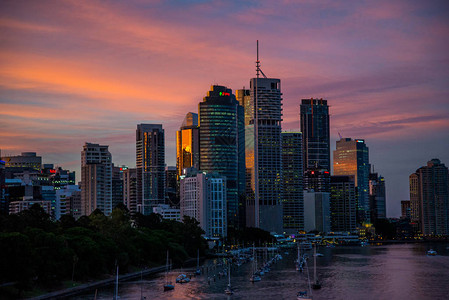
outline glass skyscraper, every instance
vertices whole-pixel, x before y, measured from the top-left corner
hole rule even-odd
[[[377,219],[386,219],[386,196],[385,181],[384,177],[378,175],[378,173],[369,173],[369,196],[370,208],[371,222],[374,223]]]
[[[199,170],[199,135],[198,118],[198,114],[190,112],[188,112],[181,126],[180,130],[176,132],[177,154],[177,173],[178,179],[182,174],[183,169],[193,167]]]
[[[165,203],[165,142],[164,131],[161,124],[138,124],[136,134],[136,157],[137,179],[137,211],[145,215],[151,214],[155,206]]]
[[[247,186],[246,190],[247,204],[246,218],[248,227],[257,227],[268,231],[281,233],[283,228],[282,193],[283,189],[282,174],[282,150],[281,133],[282,111],[282,96],[279,79],[267,78],[251,78],[250,83],[250,99],[243,97],[245,104],[245,135],[246,141],[245,145],[246,156]]]
[[[231,90],[223,86],[213,85],[205,98],[199,104],[200,169],[202,172],[211,173],[216,173],[226,177],[226,181],[227,193],[226,197],[227,203],[227,216],[228,226],[236,228],[243,227],[242,220],[243,199],[245,183],[245,147],[244,112],[243,108],[236,99]]]
[[[330,184],[331,186],[330,200],[331,216],[331,230],[337,232],[350,232],[356,230],[356,214],[357,208],[356,204],[355,179],[353,175],[347,176],[332,176]]]
[[[283,208],[283,228],[286,233],[296,234],[299,230],[304,230],[304,203],[303,180],[302,151],[302,132],[282,132],[282,163],[283,193],[283,198],[282,202]]]
[[[351,175],[355,176],[355,184],[357,192],[358,210],[357,208],[358,216],[358,223],[366,222],[370,223],[369,183],[369,175],[370,171],[369,156],[369,152],[364,140],[362,139],[341,138],[340,140],[336,142],[336,149],[334,152],[334,175]]]
[[[303,134],[303,155],[304,171],[309,170],[323,170],[330,171],[330,144],[329,121],[329,108],[326,100],[320,99],[312,99],[302,99],[300,107],[301,125],[301,131]]]

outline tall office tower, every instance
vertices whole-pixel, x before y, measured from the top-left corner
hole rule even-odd
[[[304,190],[304,230],[308,232],[311,231],[326,232],[330,232],[331,228],[331,222],[330,199],[330,193],[326,192],[316,192],[309,190]]]
[[[199,135],[198,118],[198,114],[190,112],[188,112],[180,128],[176,133],[177,153],[177,170],[178,180],[182,173],[182,169],[193,167],[199,170],[199,164],[200,160],[199,155]]]
[[[420,209],[419,221],[422,234],[427,235],[449,235],[449,180],[448,168],[437,159],[432,159],[424,166],[418,169],[415,173],[410,176],[410,200],[420,204],[412,203],[412,213],[413,211],[413,205],[419,205]]]
[[[164,131],[161,124],[138,124],[136,132],[136,157],[137,179],[137,211],[145,215],[153,213],[153,207],[159,204],[165,204],[165,142]]]
[[[376,173],[369,173],[369,199],[371,219],[373,223],[377,220],[386,218],[386,198],[385,181],[384,177],[380,176]]]
[[[356,227],[356,197],[355,180],[354,176],[331,176],[331,192],[330,196],[331,198],[330,202],[331,212],[331,227],[332,231],[345,232],[355,231]]]
[[[138,212],[137,207],[137,168],[129,168],[123,171],[123,203],[128,209],[131,214]]]
[[[246,153],[247,184],[246,191],[247,200],[246,207],[246,221],[248,227],[257,227],[272,232],[282,233],[283,227],[282,194],[283,190],[282,174],[282,150],[281,133],[282,111],[282,95],[279,79],[267,78],[260,69],[260,63],[258,58],[256,64],[257,77],[250,80],[250,102],[244,95],[245,113],[246,117],[245,128],[246,145],[245,149]],[[264,78],[259,78],[261,72]]]
[[[251,181],[251,174],[250,169],[246,168],[248,158],[246,154],[247,148],[246,150],[247,145],[246,144],[248,138],[245,134],[245,186],[244,188],[246,192],[240,195],[239,205],[241,205],[240,214],[240,219],[239,224],[245,224],[245,226],[251,226],[247,224],[247,214],[246,210],[247,206],[247,200],[248,198],[246,194],[247,188]],[[244,123],[245,133],[252,117],[253,111],[251,107],[251,93],[249,89],[240,89],[236,91],[236,99],[239,103],[244,109]],[[253,132],[250,134],[254,134]]]
[[[336,149],[334,152],[334,175],[353,175],[355,178],[355,185],[357,190],[358,212],[357,222],[360,223],[365,222],[370,223],[369,183],[369,177],[370,169],[368,148],[363,139],[342,138],[336,142]]]
[[[174,166],[168,166],[165,168],[166,184],[166,203],[167,203],[171,206],[175,207],[179,207],[179,198],[178,185],[178,181],[177,168]]]
[[[301,125],[301,130],[303,134],[303,153],[304,173],[308,170],[319,170],[330,171],[330,151],[329,108],[327,104],[327,100],[310,98],[312,99],[302,99],[300,107]]]
[[[106,215],[110,215],[112,211],[112,156],[108,149],[109,146],[90,143],[86,142],[81,153],[81,200],[82,204],[81,211],[81,215],[90,215],[94,210],[98,208]]]
[[[222,176],[226,176],[226,181],[227,193],[226,197],[227,203],[227,216],[228,226],[236,228],[244,227],[244,224],[240,224],[241,219],[240,216],[243,205],[240,195],[244,195],[245,178],[244,151],[244,111],[237,101],[231,90],[223,86],[214,85],[203,100],[199,105],[199,120],[200,152],[200,170],[207,173],[217,173]]]
[[[420,223],[421,211],[421,207],[419,189],[419,178],[417,173],[414,173],[409,176],[410,203],[410,216],[411,222],[419,224]]]
[[[212,174],[197,172],[196,168],[189,168],[185,174],[181,176],[180,185],[180,216],[182,221],[184,216],[188,216],[194,218],[200,223],[200,227],[204,230],[207,237],[227,237],[227,211],[226,207],[227,203],[226,198],[227,194],[226,189],[226,178],[216,173]]]
[[[121,167],[113,165],[112,170],[112,208],[114,209],[119,203],[123,203],[123,170],[128,168],[125,166],[121,166]]]
[[[239,89],[235,91],[236,93],[236,99],[243,108],[244,106],[244,122],[245,126],[249,125],[250,123],[251,118],[252,120],[253,109],[251,106],[251,91],[248,89]]]
[[[401,218],[404,219],[410,219],[411,217],[411,213],[410,200],[405,200],[401,201]]]
[[[283,198],[282,202],[283,210],[283,224],[284,232],[294,234],[301,230],[304,230],[304,203],[303,180],[302,151],[302,132],[282,132],[282,163],[283,193]]]

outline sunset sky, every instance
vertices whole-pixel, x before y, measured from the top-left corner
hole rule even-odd
[[[364,138],[370,150],[370,161],[387,182],[387,215],[400,216],[400,200],[409,199],[408,176],[432,158],[439,158],[449,166],[449,1],[443,1],[199,1],[0,1],[0,146],[3,156],[33,150],[43,157],[44,163],[53,163],[76,172],[80,180],[80,152],[85,141],[109,145],[115,164],[135,167],[135,131],[137,123],[162,123],[166,131],[166,165],[175,165],[175,133],[187,112],[197,112],[199,103],[213,84],[225,85],[233,90],[249,86],[249,79],[255,75],[255,61],[256,39],[260,41],[261,68],[267,76],[281,79],[284,115],[283,130],[298,130],[300,98],[326,98],[331,106],[331,150],[335,149],[338,132],[344,137]]]

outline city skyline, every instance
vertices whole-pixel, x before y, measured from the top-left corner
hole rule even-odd
[[[109,146],[115,165],[135,166],[135,125],[142,123],[162,124],[165,130],[166,165],[176,166],[176,132],[187,111],[197,112],[197,106],[207,88],[214,83],[227,86],[233,90],[249,87],[249,79],[255,76],[255,40],[260,39],[262,70],[282,80],[284,115],[283,130],[299,130],[299,99],[314,97],[327,99],[330,106],[331,152],[340,132],[343,137],[365,140],[370,148],[370,161],[376,172],[385,177],[387,188],[387,216],[400,216],[400,200],[409,199],[408,176],[434,157],[447,164],[449,160],[449,118],[448,23],[445,19],[449,7],[442,1],[431,4],[407,2],[345,5],[337,2],[282,4],[275,2],[241,4],[236,2],[180,3],[125,4],[121,3],[33,2],[15,2],[1,3],[0,20],[2,31],[0,62],[1,149],[3,155],[32,151],[43,157],[43,163],[53,162],[67,169],[75,170],[80,181],[80,152],[85,141]],[[218,31],[225,23],[229,31]]]

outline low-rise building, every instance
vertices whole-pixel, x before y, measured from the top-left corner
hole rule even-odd
[[[200,224],[200,226],[205,232],[206,237],[227,237],[226,198],[226,177],[215,174],[198,173],[195,169],[188,171],[187,176],[182,176],[180,183],[180,217],[188,216],[196,219]]]
[[[181,221],[180,214],[180,209],[176,208],[171,208],[169,205],[165,204],[160,204],[155,207],[153,207],[153,213],[156,213],[162,216],[163,219],[173,220],[177,221]]]

